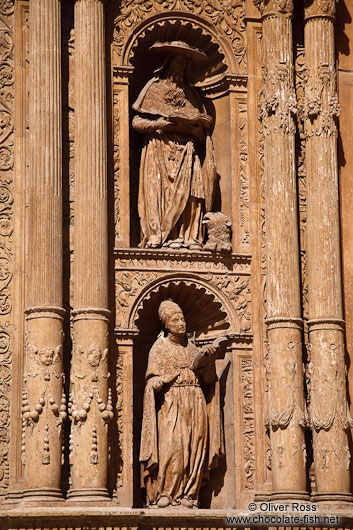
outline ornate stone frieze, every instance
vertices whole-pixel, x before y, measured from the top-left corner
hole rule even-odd
[[[250,199],[249,194],[249,184],[248,161],[248,125],[247,104],[243,103],[239,103],[239,110],[238,136],[239,146],[239,166],[240,188],[240,220],[239,227],[236,228],[240,233],[240,245],[249,245],[250,236],[249,229],[249,203]]]
[[[113,146],[113,157],[114,179],[114,214],[115,236],[116,240],[120,239],[121,235],[121,231],[120,204],[121,199],[120,195],[121,193],[120,172],[120,128],[119,105],[119,94],[114,94],[113,99],[113,139],[114,137]]]
[[[10,396],[12,381],[11,367],[12,361],[12,328],[10,321],[12,310],[12,293],[13,243],[11,238],[13,229],[13,143],[14,119],[13,112],[14,90],[14,61],[13,38],[13,26],[14,2],[10,0],[5,0],[0,3],[0,495],[6,492],[9,484],[10,403]]]
[[[114,47],[120,57],[123,48],[132,31],[139,23],[152,16],[167,11],[177,11],[199,16],[211,24],[222,35],[230,40],[236,60],[237,70],[235,73],[246,73],[246,49],[244,15],[244,4],[243,0],[206,0],[202,1],[182,0],[158,0],[154,1],[136,0],[123,0],[120,5],[120,13],[114,23],[115,28],[114,35]]]
[[[223,297],[232,305],[237,323],[235,333],[252,333],[251,317],[250,266],[249,257],[245,255],[224,254],[219,260],[214,260],[211,253],[188,253],[189,260],[183,260],[183,252],[168,253],[161,251],[118,250],[116,261],[116,287],[117,315],[116,328],[128,328],[132,309],[134,307],[134,319],[138,319],[139,307],[135,305],[141,294],[157,283],[180,282],[186,285],[194,286],[201,280],[203,290],[214,296],[214,289],[223,293]]]
[[[255,431],[254,415],[253,374],[253,364],[251,359],[241,359],[241,375],[242,397],[243,430],[243,448],[244,470],[244,488],[250,490],[254,489],[255,485]]]

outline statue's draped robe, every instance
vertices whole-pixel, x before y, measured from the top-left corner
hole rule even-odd
[[[140,457],[144,469],[142,481],[147,490],[147,504],[151,505],[156,504],[161,496],[167,496],[172,504],[180,504],[181,499],[185,497],[196,506],[202,479],[211,468],[217,467],[218,459],[224,453],[221,415],[219,397],[219,386],[213,361],[202,355],[190,341],[183,344],[174,342],[173,338],[160,336],[150,350],[146,379]],[[153,391],[153,383],[156,379],[163,382],[163,388],[158,392]]]
[[[196,119],[201,116],[206,116],[206,111],[196,91],[191,87],[185,84],[182,90],[169,80],[156,77],[149,81],[141,92],[133,107],[137,114],[133,121],[134,127],[140,132],[146,132],[141,155],[138,206],[142,235],[141,247],[150,246],[161,246],[169,240],[179,239],[185,246],[201,242],[201,228],[202,214],[211,209],[213,200],[216,176],[213,144],[210,136],[206,136],[206,153],[202,168],[195,139],[191,134],[164,131],[159,133],[149,130],[149,125],[161,117],[168,119],[170,115]]]

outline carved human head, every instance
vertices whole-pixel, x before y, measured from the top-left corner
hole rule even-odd
[[[48,347],[44,347],[39,350],[39,358],[41,362],[44,366],[49,366],[53,364],[54,358],[54,350]]]
[[[186,329],[186,325],[184,315],[180,306],[171,300],[169,299],[162,302],[159,307],[159,311],[158,311],[160,319],[167,330],[169,330],[172,335],[181,336],[185,335]]]
[[[87,357],[89,365],[93,368],[95,368],[99,366],[101,362],[102,358],[102,352],[101,348],[97,345],[93,344],[88,347],[87,352]]]

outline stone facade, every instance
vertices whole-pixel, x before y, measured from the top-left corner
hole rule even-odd
[[[290,516],[297,516],[296,507],[336,520],[300,519],[297,526],[353,527],[352,442],[353,255],[351,178],[353,151],[350,143],[353,101],[353,8],[349,0],[203,0],[0,0],[0,512],[1,528],[225,528],[238,526],[225,516],[276,513],[278,505]],[[178,433],[170,433],[170,459],[162,470],[163,454],[153,460],[148,448],[160,451],[175,410]],[[160,309],[167,299],[184,323],[178,331]],[[286,522],[273,519],[262,526],[283,527]],[[171,494],[163,484],[172,480],[177,484]],[[217,460],[206,463],[216,445]]]

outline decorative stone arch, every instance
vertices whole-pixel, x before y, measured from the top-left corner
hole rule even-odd
[[[221,70],[234,74],[237,70],[237,64],[235,55],[229,40],[224,36],[208,21],[202,17],[188,13],[175,11],[155,14],[136,25],[134,30],[126,41],[123,47],[120,62],[121,66],[136,66],[138,63],[138,53],[141,47],[144,53],[152,43],[159,40],[186,40],[190,45],[194,45],[203,50],[209,58],[209,60],[204,68],[204,72],[198,71],[196,77],[198,72],[200,76],[210,77],[216,74]]]
[[[199,278],[194,274],[170,275],[157,279],[145,286],[132,305],[128,318],[128,328],[137,330],[144,336],[157,335],[161,327],[158,315],[159,304],[164,300],[169,298],[179,304],[184,313],[189,333],[196,333],[196,338],[204,338],[209,334],[213,336],[224,332],[231,333],[237,329],[236,317],[229,301],[217,287]]]

